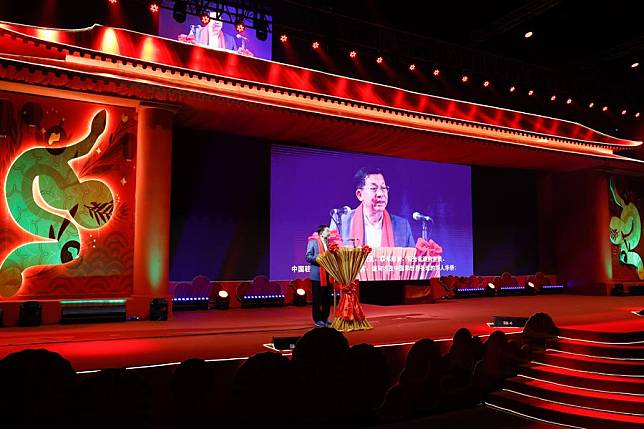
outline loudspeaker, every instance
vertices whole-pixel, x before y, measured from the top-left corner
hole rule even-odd
[[[150,304],[150,320],[155,321],[168,321],[168,304],[166,298],[154,298]]]
[[[275,349],[282,350],[293,350],[296,344],[300,337],[273,337],[273,345]]]
[[[527,322],[528,318],[526,317],[501,316],[500,316],[493,316],[493,320],[492,325],[495,327],[524,327]]]
[[[620,283],[616,284],[615,284],[611,291],[611,296],[624,296],[625,294],[625,292],[624,285]]]
[[[27,301],[21,304],[19,312],[19,326],[39,326],[42,322],[42,308],[40,303],[36,301]]]

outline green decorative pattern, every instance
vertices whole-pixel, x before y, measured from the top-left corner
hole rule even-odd
[[[639,279],[644,279],[644,265],[641,256],[633,250],[639,245],[641,234],[641,221],[638,209],[633,203],[626,204],[622,197],[616,191],[613,179],[611,177],[610,182],[610,191],[614,201],[622,210],[620,217],[613,216],[610,221],[610,240],[613,245],[619,246],[619,260],[622,264],[634,267],[636,269]]]
[[[105,183],[94,179],[81,182],[70,165],[70,161],[88,154],[106,128],[107,114],[105,110],[101,110],[92,118],[90,133],[82,140],[66,147],[38,147],[27,150],[17,157],[10,167],[5,184],[5,192],[6,202],[13,219],[21,228],[39,238],[33,242],[22,245],[12,250],[0,266],[0,297],[11,297],[18,292],[22,284],[22,272],[31,266],[61,264],[76,260],[81,254],[81,240],[77,224],[86,229],[98,229],[108,222],[113,212],[114,200],[111,190]],[[39,206],[34,195],[37,190],[43,202],[55,210],[67,212],[69,216],[64,217]]]

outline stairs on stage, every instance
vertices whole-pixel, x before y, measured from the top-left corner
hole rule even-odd
[[[545,352],[533,358],[530,364],[520,369],[518,375],[505,381],[503,390],[489,394],[486,402],[488,406],[535,419],[571,427],[592,429],[629,428],[644,428],[644,332],[620,333],[597,332],[562,329],[559,338],[549,343]]]

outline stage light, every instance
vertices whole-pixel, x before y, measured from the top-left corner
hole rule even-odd
[[[42,308],[40,303],[36,301],[26,301],[20,305],[19,314],[19,326],[39,326],[42,322]]]
[[[511,86],[509,90],[511,92],[515,92],[516,88],[515,86]]]
[[[588,107],[591,108],[593,108],[595,104],[594,102],[590,102]]]
[[[604,112],[608,111],[608,106],[604,106],[602,109],[603,113]]]
[[[485,295],[488,296],[494,296],[496,293],[496,286],[493,284],[495,283],[490,282],[485,289]]]
[[[489,87],[491,83],[489,83],[491,82],[487,80],[483,82],[483,86],[487,88],[488,87]]]
[[[376,62],[379,64],[383,63],[384,60],[382,56],[378,56],[380,57],[377,57]]]
[[[211,18],[210,17],[209,13],[206,11],[205,11],[200,14],[200,19],[203,25],[206,26],[209,24]]]
[[[215,309],[224,310],[229,309],[230,301],[230,297],[228,292],[224,290],[220,290],[217,294],[214,307]]]
[[[353,59],[357,57],[357,51],[353,50],[351,50],[349,54],[349,57]]]
[[[149,9],[152,13],[157,13],[159,10],[159,4],[156,2],[154,2],[150,4]]]
[[[246,27],[244,23],[243,17],[238,17],[235,22],[235,30],[239,33],[243,33],[246,29]]]
[[[469,77],[467,75],[463,75],[461,79],[461,80],[463,83],[467,83],[469,81]]]
[[[626,115],[627,113],[627,109],[626,111],[625,109],[621,111],[622,116],[623,115]]]
[[[536,294],[536,287],[534,283],[530,281],[528,281],[525,287],[525,293],[528,294],[532,295]]]
[[[302,288],[298,288],[294,296],[293,304],[296,306],[304,306],[307,304],[306,295],[306,291]]]
[[[432,73],[433,73],[433,75],[437,77],[439,76],[441,72],[440,73],[440,69],[434,69]]]
[[[318,49],[320,47],[320,43],[318,41],[314,41],[312,44],[312,48],[314,49]]]
[[[409,70],[412,71],[414,71],[416,69],[416,65],[414,64],[410,64],[409,66]]]
[[[288,36],[284,34],[283,33],[280,37],[280,41],[283,43],[286,43],[288,40]]]
[[[118,0],[109,0],[109,3],[112,4],[116,4]]]
[[[180,23],[184,23],[186,19],[187,9],[187,5],[185,1],[186,0],[175,0],[175,2],[173,8],[173,17],[176,22]]]
[[[556,95],[552,95],[550,98],[551,101],[556,101],[556,97],[557,99]]]
[[[255,16],[254,23],[256,36],[258,40],[262,41],[266,41],[268,37],[268,24],[266,19],[264,15],[259,15],[259,17]]]
[[[633,63],[632,63],[630,67],[632,68],[636,68],[639,67],[639,62],[635,62]]]
[[[640,112],[637,112],[634,116],[636,117],[634,118],[639,118],[640,116]]]
[[[527,40],[527,38],[531,38],[532,37],[534,33],[531,31],[529,31],[525,33],[524,36]]]
[[[164,321],[168,320],[168,301],[164,298],[153,298],[150,304],[150,321]]]
[[[566,100],[566,104],[570,105],[570,103],[571,105],[573,100],[570,98],[569,98]]]
[[[533,96],[535,92],[535,91],[531,89],[531,90],[528,91],[528,96]]]

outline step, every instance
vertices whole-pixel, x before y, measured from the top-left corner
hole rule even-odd
[[[560,337],[571,339],[611,343],[636,344],[644,345],[644,331],[639,330],[631,332],[610,332],[594,331],[565,328],[560,328],[559,338]]]
[[[533,418],[580,428],[595,429],[632,429],[644,427],[644,417],[586,409],[563,404],[559,404],[545,400],[524,395],[519,393],[503,390],[489,395],[485,402],[490,405]]]
[[[596,343],[584,341],[564,339],[557,339],[548,342],[547,346],[549,348],[572,353],[597,357],[644,360],[644,344],[626,344],[628,345]]]
[[[577,388],[589,389],[607,392],[622,393],[644,395],[644,380],[640,378],[621,376],[612,376],[583,372],[571,369],[559,368],[543,365],[534,365],[530,366],[521,367],[518,372],[521,375],[539,380]]]
[[[582,371],[591,372],[609,375],[624,375],[636,377],[640,377],[644,382],[644,361],[609,359],[575,355],[554,350],[549,350],[544,354],[533,359],[533,363],[549,365]]]
[[[553,401],[579,407],[600,410],[609,412],[633,414],[644,416],[644,396],[599,392],[560,385],[545,381],[534,380],[521,376],[517,376],[505,381],[504,388],[508,390],[526,394]]]

